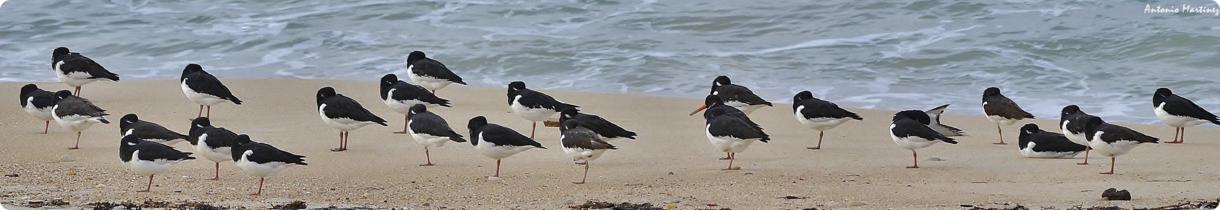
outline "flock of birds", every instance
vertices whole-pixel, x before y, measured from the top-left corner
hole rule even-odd
[[[589,163],[615,147],[610,141],[636,138],[637,134],[596,115],[580,112],[579,106],[562,102],[544,93],[527,88],[524,82],[517,81],[507,84],[508,112],[534,123],[529,136],[490,122],[481,115],[468,120],[468,137],[450,128],[446,120],[428,109],[451,106],[448,100],[438,97],[436,91],[455,83],[465,85],[461,78],[440,62],[429,58],[421,51],[408,54],[406,63],[409,82],[403,81],[393,74],[384,75],[379,82],[380,98],[389,109],[404,115],[404,128],[398,133],[407,134],[424,147],[426,162],[420,166],[433,166],[428,148],[443,146],[447,142],[470,142],[479,153],[496,161],[496,172],[490,179],[499,179],[501,159],[535,148],[547,149],[533,138],[539,121],[550,121],[558,113],[563,153],[585,169],[579,184],[586,182]],[[303,157],[254,140],[250,136],[213,125],[209,118],[211,106],[227,102],[242,103],[221,81],[196,64],[188,64],[180,77],[181,90],[187,99],[200,105],[200,109],[187,134],[178,133],[155,123],[141,120],[136,114],[126,114],[120,120],[120,160],[130,170],[150,179],[144,191],[150,191],[155,175],[166,171],[178,162],[194,159],[196,153],[215,163],[215,179],[219,179],[220,162],[233,161],[244,173],[260,178],[257,194],[261,194],[265,178],[293,165],[306,165]],[[82,131],[96,124],[109,122],[106,111],[80,95],[82,85],[101,80],[119,81],[119,77],[87,57],[60,46],[52,52],[52,67],[59,81],[75,88],[74,92],[64,90],[53,92],[42,90],[33,84],[24,85],[20,93],[22,109],[32,116],[45,122],[43,134],[47,133],[51,121],[78,134],[73,149],[78,149]],[[1045,131],[1030,123],[1021,127],[1019,138],[1020,155],[1033,158],[1071,158],[1083,152],[1086,164],[1091,150],[1111,158],[1109,174],[1114,172],[1115,158],[1144,143],[1157,143],[1158,139],[1125,127],[1107,123],[1100,118],[1083,112],[1077,105],[1067,105],[1062,110],[1059,127],[1063,134]],[[771,139],[760,125],[750,119],[749,114],[771,104],[745,87],[733,84],[727,75],[715,78],[702,106],[689,114],[693,115],[703,111],[707,139],[717,150],[726,154],[727,170],[741,169],[732,165],[737,155],[756,141],[767,142]],[[957,144],[952,137],[965,135],[962,130],[940,123],[940,116],[949,105],[944,105],[926,111],[908,110],[895,113],[889,129],[892,139],[899,147],[912,151],[913,164],[907,168],[918,168],[918,150],[941,142]],[[316,101],[320,118],[326,125],[339,130],[339,145],[330,151],[346,151],[349,132],[373,124],[388,126],[387,121],[369,111],[356,101],[339,93],[331,86],[317,90]],[[794,95],[792,109],[797,122],[818,132],[817,145],[807,149],[821,149],[823,133],[847,122],[864,118],[829,101],[815,98],[809,90]],[[1166,88],[1159,88],[1153,95],[1154,112],[1166,125],[1177,128],[1173,143],[1183,143],[1184,128],[1209,122],[1220,124],[1218,117]],[[996,123],[1000,139],[996,144],[1005,144],[1001,127],[1034,117],[993,86],[983,91],[982,104],[987,119]],[[185,141],[192,145],[193,153],[180,151],[170,146]]]

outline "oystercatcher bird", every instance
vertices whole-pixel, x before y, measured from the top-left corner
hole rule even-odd
[[[958,128],[943,124],[940,120],[940,117],[944,112],[950,104],[946,104],[925,111],[928,115],[931,120],[928,126],[939,133],[948,137],[960,136],[964,136],[965,132]]]
[[[82,86],[89,83],[99,80],[104,80],[119,81],[119,76],[109,71],[102,66],[91,59],[76,52],[71,52],[67,47],[59,47],[53,50],[51,66],[60,82],[64,83],[75,88],[74,95],[79,96]]]
[[[576,109],[567,109],[560,113],[560,121],[561,125],[570,121],[576,126],[590,130],[597,134],[601,140],[607,141],[629,139],[633,140],[636,139],[637,133],[625,129],[599,116],[586,113],[582,113]],[[561,134],[566,127],[561,127]]]
[[[1023,119],[1034,119],[1034,115],[1027,112],[1014,102],[1000,93],[1000,89],[995,87],[990,87],[984,90],[982,98],[982,105],[988,120],[996,123],[998,134],[999,132],[999,142],[993,144],[1006,144],[1003,139],[1001,125],[1011,125]]]
[[[227,101],[239,105],[243,102],[232,94],[230,90],[215,77],[202,69],[201,65],[195,64],[188,64],[184,69],[180,78],[180,83],[181,89],[185,96],[191,101],[201,105],[197,117],[201,117],[205,116],[210,118],[210,106]],[[205,106],[208,110],[204,116],[204,110]]]
[[[1019,138],[1019,147],[1021,155],[1030,158],[1071,158],[1086,150],[1087,146],[1074,143],[1062,134],[1051,132],[1041,130],[1036,124],[1030,123],[1021,127]]]
[[[148,184],[145,190],[136,192],[149,192],[155,175],[167,171],[171,167],[182,161],[193,159],[190,153],[178,151],[166,145],[154,142],[141,140],[134,136],[126,136],[121,139],[119,150],[120,159],[129,170],[141,176],[148,176]]]
[[[1220,125],[1220,119],[1214,114],[1200,107],[1190,100],[1175,94],[1168,88],[1158,88],[1153,96],[1154,113],[1162,122],[1171,127],[1176,128],[1174,140],[1165,143],[1183,143],[1185,133],[1184,128],[1209,122]]]
[[[1091,148],[1088,147],[1090,143],[1086,136],[1085,127],[1085,122],[1090,118],[1098,118],[1098,117],[1085,113],[1076,105],[1067,105],[1061,111],[1060,128],[1066,138],[1076,144],[1083,145],[1086,147],[1084,159],[1083,163],[1076,163],[1079,165],[1088,165],[1088,160]]]
[[[106,110],[98,107],[85,98],[74,96],[66,90],[57,92],[56,96],[59,99],[57,103],[52,109],[52,118],[61,126],[77,133],[76,142],[73,147],[69,147],[70,150],[79,149],[79,143],[82,131],[98,123],[108,124],[109,122],[106,118],[109,114],[105,113]]]
[[[308,165],[304,161],[305,156],[298,155],[282,150],[270,145],[262,143],[250,141],[233,145],[231,152],[235,165],[248,175],[259,177],[259,184],[258,191],[252,195],[261,195],[265,178],[295,165]]]
[[[468,127],[470,133],[471,143],[479,153],[485,156],[496,160],[496,173],[489,179],[499,179],[501,160],[524,151],[535,148],[546,149],[539,143],[509,128],[494,124],[490,124],[484,116],[477,116],[469,120]]]
[[[423,104],[415,104],[409,110],[407,124],[407,131],[417,143],[424,146],[426,158],[426,163],[419,166],[433,166],[430,160],[430,156],[429,147],[442,147],[447,141],[462,142],[466,142],[463,136],[452,130],[443,118],[427,110],[427,106]]]
[[[168,145],[173,145],[187,140],[188,136],[168,129],[156,123],[140,120],[136,114],[127,114],[120,118],[120,136],[134,136],[139,139],[155,142]]]
[[[453,83],[467,85],[462,78],[451,71],[442,63],[427,57],[424,52],[418,51],[414,51],[408,54],[407,63],[407,70],[408,76],[412,83],[420,85],[433,93],[437,90],[441,89]]]
[[[892,139],[898,146],[912,151],[913,157],[913,165],[906,168],[919,168],[918,161],[917,149],[926,148],[939,142],[943,142],[951,144],[958,144],[953,138],[947,137],[932,129],[927,126],[931,120],[925,112],[918,110],[907,110],[899,112],[894,115],[892,123],[889,129]]]
[[[1090,147],[1103,155],[1111,157],[1111,166],[1109,172],[1103,172],[1100,174],[1114,174],[1114,166],[1116,162],[1116,157],[1127,153],[1132,149],[1140,144],[1147,143],[1158,143],[1158,139],[1122,126],[1106,123],[1099,118],[1087,118],[1085,124],[1086,136],[1090,142]]]
[[[732,167],[733,163],[736,157],[735,154],[743,151],[755,141],[760,141],[766,143],[770,140],[769,136],[764,132],[762,128],[748,118],[744,112],[728,106],[716,95],[709,95],[704,102],[714,104],[704,112],[705,124],[705,132],[711,144],[718,150],[727,153],[729,162],[727,167],[723,170],[737,170],[741,167]]]
[[[219,162],[232,161],[232,147],[235,145],[250,142],[249,136],[243,135],[239,135],[227,129],[220,127],[214,127],[210,122],[209,118],[203,117],[199,117],[192,120],[192,124],[188,139],[193,145],[194,151],[210,161],[214,162],[214,177],[209,180],[219,180]]]
[[[713,95],[720,96],[723,100],[725,104],[738,109],[747,114],[751,113],[756,110],[764,106],[772,106],[772,103],[769,102],[756,95],[749,89],[743,86],[732,84],[730,78],[722,75],[714,79],[709,95]],[[706,106],[703,106],[690,113],[689,115],[693,115],[707,108]]]
[[[28,84],[23,86],[20,92],[20,104],[25,112],[38,119],[44,121],[44,130],[43,134],[47,134],[49,130],[49,124],[52,119],[52,107],[59,101],[54,92],[47,91],[40,89],[34,84]]]
[[[819,132],[817,146],[806,148],[814,150],[820,149],[824,133],[824,131],[834,128],[850,120],[863,120],[863,118],[852,112],[843,109],[831,102],[822,100],[814,97],[810,91],[802,91],[795,95],[793,101],[793,110],[796,120],[803,125]]]
[[[340,131],[340,142],[339,147],[331,150],[336,152],[341,151],[345,151],[348,139],[349,131],[373,124],[379,124],[383,126],[388,126],[385,120],[375,115],[363,107],[356,101],[341,94],[337,94],[334,88],[330,87],[323,87],[317,91],[317,100],[318,110],[322,120],[326,124]]]
[[[575,164],[584,166],[584,172],[580,181],[573,184],[584,184],[586,180],[589,168],[590,162],[600,157],[605,151],[618,149],[616,147],[602,140],[601,135],[592,130],[585,127],[581,126],[579,120],[569,120],[561,122],[561,142],[565,155],[573,160]]]
[[[404,121],[408,121],[411,107],[417,104],[426,105],[432,107],[436,107],[440,106],[449,107],[449,100],[443,99],[436,96],[428,90],[422,87],[398,80],[397,76],[393,74],[386,74],[381,79],[379,92],[382,100],[393,111],[404,114]],[[404,126],[403,131],[394,133],[404,134],[408,132],[408,123],[404,122]]]
[[[526,84],[521,81],[514,81],[509,84],[507,91],[508,104],[510,112],[516,115],[532,122],[532,126],[530,138],[534,138],[537,125],[537,122],[546,120],[555,114],[565,110],[578,108],[578,106],[561,102],[546,94],[526,88]]]

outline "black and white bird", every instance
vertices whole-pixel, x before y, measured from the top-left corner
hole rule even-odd
[[[560,113],[560,121],[561,125],[570,121],[576,126],[590,130],[599,135],[600,139],[606,141],[630,139],[632,140],[636,139],[637,133],[625,129],[597,115],[582,113],[576,109],[568,109]],[[561,134],[565,129],[566,127],[561,126]]]
[[[395,74],[386,74],[381,78],[379,91],[382,101],[392,110],[405,116],[404,121],[408,120],[412,106],[419,104],[426,105],[433,108],[439,106],[450,107],[449,100],[443,99],[436,96],[428,90],[422,87],[399,80]],[[400,132],[394,132],[404,134],[408,132],[408,124],[404,122],[404,129]]]
[[[1019,121],[1026,119],[1034,119],[1035,116],[1025,111],[1018,105],[1010,99],[1000,93],[1000,89],[996,87],[990,87],[984,90],[982,98],[982,105],[988,120],[996,123],[997,131],[999,134],[999,142],[993,144],[1006,144],[1003,139],[1003,135],[1001,125],[1012,125]]]
[[[247,135],[239,135],[231,131],[221,127],[215,127],[210,123],[210,119],[205,117],[198,117],[192,121],[189,140],[193,144],[193,148],[196,153],[208,160],[214,162],[214,177],[210,180],[219,180],[219,162],[232,161],[232,147],[237,144],[248,143],[251,141]]]
[[[1100,118],[1087,118],[1085,122],[1086,135],[1090,143],[1090,147],[1097,153],[1110,157],[1111,161],[1111,166],[1109,172],[1103,172],[1100,174],[1114,174],[1115,157],[1128,153],[1132,149],[1141,144],[1146,143],[1158,143],[1158,139],[1150,136],[1145,135],[1139,132],[1122,126],[1106,123]]]
[[[1088,118],[1098,118],[1098,117],[1085,113],[1076,105],[1067,105],[1061,111],[1061,117],[1059,125],[1061,130],[1067,139],[1076,144],[1083,145],[1086,147],[1084,159],[1083,163],[1076,163],[1079,165],[1088,165],[1088,160],[1091,148],[1087,148],[1090,142],[1086,136],[1085,125]]]
[[[180,83],[181,89],[187,99],[200,105],[199,112],[196,117],[210,117],[210,107],[217,104],[228,101],[238,105],[243,102],[232,94],[230,90],[215,77],[202,69],[201,65],[195,64],[188,64],[184,69],[180,78]],[[204,108],[208,108],[204,116]]]
[[[964,136],[965,132],[958,128],[941,123],[940,118],[941,116],[950,104],[946,104],[925,111],[928,115],[931,120],[928,126],[934,130],[948,137],[960,136]]]
[[[383,126],[388,126],[385,120],[375,115],[366,109],[354,100],[341,94],[337,94],[334,88],[330,87],[325,87],[318,90],[317,95],[317,103],[320,116],[323,122],[329,126],[340,131],[340,142],[339,147],[330,151],[346,151],[349,131],[373,124],[379,124]]]
[[[743,86],[732,84],[730,78],[722,75],[714,79],[709,95],[715,95],[721,97],[726,105],[736,108],[747,114],[751,113],[756,110],[764,106],[772,106],[772,103],[765,100],[755,94],[749,89]],[[693,115],[707,108],[706,106],[703,106],[690,113],[689,115]]]
[[[298,155],[282,150],[270,145],[262,143],[250,141],[232,146],[231,154],[236,166],[248,175],[252,176],[259,177],[259,184],[258,191],[252,195],[261,195],[265,178],[295,165],[308,165],[304,161],[305,156]],[[248,135],[245,139],[248,140]]]
[[[532,90],[527,88],[525,83],[521,81],[514,81],[509,84],[507,91],[507,95],[509,110],[513,114],[533,122],[532,126],[530,138],[534,138],[537,125],[537,122],[548,120],[554,115],[565,110],[578,108],[578,106],[561,102],[546,94]]]
[[[561,142],[565,155],[573,160],[575,164],[584,166],[584,171],[581,181],[573,183],[578,184],[584,184],[586,180],[590,164],[589,162],[597,159],[609,150],[613,150],[618,149],[602,139],[601,135],[590,129],[580,126],[580,122],[576,120],[570,120],[561,122]]]
[[[1020,154],[1028,158],[1071,158],[1086,150],[1086,145],[1077,144],[1068,139],[1065,135],[1041,130],[1036,124],[1030,123],[1020,128],[1019,143]]]
[[[1174,140],[1164,143],[1183,143],[1185,131],[1184,128],[1199,125],[1208,122],[1215,124],[1220,125],[1220,119],[1214,114],[1197,105],[1190,100],[1175,94],[1167,88],[1158,88],[1153,96],[1154,113],[1162,122],[1171,127],[1176,128]]]
[[[168,129],[156,123],[140,120],[136,114],[127,114],[120,118],[120,136],[134,136],[139,139],[144,140],[151,141],[167,145],[172,145],[186,141],[188,136]]]
[[[20,104],[25,112],[39,120],[44,121],[44,130],[43,134],[47,134],[49,130],[49,124],[52,119],[52,107],[58,102],[58,98],[54,92],[47,91],[40,89],[34,84],[28,84],[23,86],[20,92]]]
[[[118,75],[110,72],[102,66],[91,59],[75,52],[71,52],[67,47],[59,47],[53,50],[51,65],[59,81],[75,88],[74,95],[79,96],[82,86],[89,83],[99,80],[119,81]]]
[[[189,153],[179,151],[163,144],[150,141],[145,141],[133,136],[126,136],[121,139],[119,150],[120,159],[124,165],[131,171],[142,176],[148,176],[148,184],[145,190],[137,192],[147,192],[151,190],[151,186],[155,175],[162,173],[168,170],[173,166],[185,160],[196,159]]]
[[[509,128],[494,124],[490,124],[484,116],[477,116],[469,120],[468,127],[470,133],[471,143],[479,153],[485,156],[496,160],[496,173],[489,179],[499,179],[501,160],[524,151],[535,148],[546,149],[539,143]]]
[[[453,83],[467,85],[462,78],[451,71],[442,63],[427,57],[424,52],[418,51],[414,51],[408,54],[407,63],[407,70],[408,76],[412,83],[420,85],[433,93],[437,90],[441,89]]]
[[[899,112],[894,115],[892,123],[889,128],[892,140],[900,147],[906,149],[911,150],[913,155],[913,165],[906,168],[919,168],[918,161],[917,149],[926,148],[939,142],[943,142],[951,144],[958,144],[953,138],[947,137],[932,129],[927,126],[931,120],[925,112],[918,110],[908,110]]]
[[[864,119],[855,113],[843,109],[831,102],[822,100],[814,97],[810,91],[801,91],[794,96],[793,103],[793,110],[796,120],[803,125],[819,132],[817,146],[806,148],[814,150],[820,149],[823,137],[825,131],[836,127],[851,120],[862,120]]]
[[[736,158],[736,154],[741,152],[748,148],[753,142],[760,141],[766,143],[770,140],[769,135],[765,133],[761,127],[748,118],[745,113],[740,111],[725,104],[719,96],[713,95],[709,95],[705,100],[705,104],[711,104],[704,113],[705,123],[705,132],[710,143],[719,151],[727,153],[729,162],[727,167],[723,170],[737,170],[741,167],[733,167],[733,163]]]
[[[422,104],[415,104],[410,110],[408,114],[407,127],[407,131],[412,137],[416,143],[424,146],[426,159],[427,162],[420,166],[433,166],[430,160],[430,156],[429,147],[442,147],[445,143],[450,141],[459,142],[466,142],[463,136],[452,130],[443,118],[427,110],[427,106]]]
[[[107,124],[110,122],[105,118],[110,114],[105,113],[105,110],[93,104],[87,99],[72,95],[66,91],[59,91],[56,95],[59,100],[56,105],[52,108],[52,117],[61,127],[66,128],[77,133],[76,142],[70,149],[79,149],[79,142],[83,131],[98,123]]]

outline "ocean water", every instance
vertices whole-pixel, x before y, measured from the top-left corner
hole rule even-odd
[[[54,81],[49,62],[52,48],[66,46],[89,56],[127,79],[176,79],[185,64],[198,63],[222,78],[279,78],[369,80],[370,84],[385,73],[403,73],[406,53],[418,49],[443,62],[473,85],[496,87],[515,80],[526,81],[532,88],[625,93],[702,98],[716,75],[727,75],[773,102],[789,102],[793,94],[804,89],[847,107],[891,109],[924,109],[951,102],[950,113],[981,114],[980,97],[983,88],[995,86],[1040,118],[1057,118],[1061,106],[1078,103],[1086,111],[1114,121],[1154,123],[1150,96],[1157,87],[1168,87],[1210,109],[1220,112],[1220,16],[1205,14],[1147,14],[1147,6],[1220,7],[1216,2],[1205,0],[1159,1],[920,0],[916,1],[799,0],[587,0],[333,1],[165,0],[11,0],[0,6],[0,82]]]

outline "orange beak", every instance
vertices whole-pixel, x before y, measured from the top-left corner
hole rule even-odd
[[[700,112],[701,111],[702,111],[707,108],[707,104],[703,105],[698,108],[689,114],[690,116],[694,116],[693,115]]]

